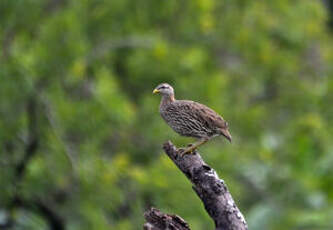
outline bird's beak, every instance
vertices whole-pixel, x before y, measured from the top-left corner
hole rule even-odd
[[[153,91],[153,95],[154,94],[161,92],[157,89],[154,89]]]

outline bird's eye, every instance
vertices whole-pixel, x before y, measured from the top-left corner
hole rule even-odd
[[[165,89],[166,87],[165,86],[161,86],[160,89]]]

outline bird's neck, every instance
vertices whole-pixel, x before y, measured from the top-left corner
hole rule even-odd
[[[164,105],[168,104],[175,101],[175,98],[173,94],[171,95],[163,95],[161,101],[161,106]]]

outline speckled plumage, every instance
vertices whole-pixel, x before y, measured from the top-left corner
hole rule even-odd
[[[228,130],[228,123],[224,121],[222,117],[213,110],[202,104],[193,101],[185,100],[175,100],[174,95],[173,88],[169,84],[163,83],[155,88],[154,92],[158,92],[162,94],[162,97],[160,105],[160,113],[162,117],[166,122],[174,131],[183,136],[196,137],[194,138],[202,139],[206,141],[213,137],[217,136],[222,135],[231,141],[231,136]]]
[[[160,113],[163,118],[172,129],[178,133],[183,136],[188,136],[198,138],[209,138],[214,136],[221,135],[221,129],[226,129],[228,125],[218,114],[211,109],[204,105],[199,103],[187,100],[176,100],[169,103],[161,103],[160,108]]]

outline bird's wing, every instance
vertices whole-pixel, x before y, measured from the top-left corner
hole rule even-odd
[[[177,105],[183,108],[182,110],[187,112],[189,115],[202,122],[205,126],[210,128],[210,129],[214,130],[218,128],[223,129],[227,129],[228,127],[228,123],[218,114],[215,111],[204,105],[193,101],[183,100],[179,100]]]

